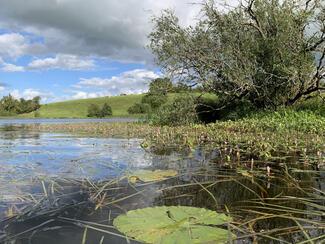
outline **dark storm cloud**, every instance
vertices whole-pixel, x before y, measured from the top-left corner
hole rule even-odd
[[[150,59],[150,55],[145,48],[147,41],[147,35],[151,30],[150,17],[154,14],[158,14],[162,9],[169,8],[173,8],[180,17],[184,24],[188,24],[190,20],[197,14],[199,6],[188,4],[189,0],[169,0],[165,1],[143,0],[94,0],[90,1],[80,0],[0,0],[0,22],[2,26],[10,30],[23,31],[34,34],[43,38],[41,50],[44,54],[54,54],[59,53],[83,56],[96,56],[115,59],[118,60],[143,62]],[[33,50],[36,54],[38,50]]]

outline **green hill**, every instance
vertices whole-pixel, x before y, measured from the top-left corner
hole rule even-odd
[[[128,108],[136,103],[140,103],[142,98],[145,94],[139,94],[137,95],[129,95],[119,96],[105,97],[75,100],[71,100],[47,104],[42,105],[40,109],[36,113],[34,112],[27,114],[22,114],[17,116],[20,118],[34,118],[36,114],[40,118],[87,118],[88,108],[91,104],[95,104],[101,107],[105,102],[111,106],[113,113],[113,117],[138,117],[141,115],[131,115],[127,112]],[[175,98],[176,94],[171,92],[168,96],[168,100],[171,101]],[[205,94],[204,97],[214,99],[216,95],[210,94]],[[201,94],[197,93],[198,97]]]
[[[126,110],[135,103],[141,101],[143,94],[139,95],[128,95],[124,96],[104,97],[87,99],[73,100],[66,101],[47,104],[42,105],[38,112],[41,118],[87,118],[87,109],[90,104],[96,104],[100,106],[107,102],[112,108],[113,113],[113,117],[131,117]],[[34,117],[34,113],[29,114],[21,116],[23,117]]]

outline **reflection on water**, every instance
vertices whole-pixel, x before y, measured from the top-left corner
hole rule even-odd
[[[312,210],[317,213],[311,206],[296,199],[307,196],[314,198],[319,194],[318,190],[324,191],[324,172],[318,168],[317,159],[300,162],[296,158],[288,159],[278,159],[273,162],[255,162],[259,167],[250,169],[252,162],[237,162],[235,167],[218,150],[207,152],[199,149],[187,155],[154,155],[145,151],[139,146],[140,141],[136,139],[128,140],[124,139],[94,138],[63,134],[30,132],[14,127],[3,127],[0,131],[0,216],[5,220],[0,222],[0,240],[8,240],[4,243],[62,244],[81,243],[87,229],[86,235],[87,243],[128,243],[127,239],[116,236],[117,232],[111,227],[113,218],[129,210],[150,206],[169,205],[182,205],[203,207],[223,212],[229,211],[237,222],[244,222],[266,213],[289,214],[289,209],[300,210],[293,214],[297,218],[320,222],[324,221],[324,216],[318,215],[308,216],[307,212]],[[172,168],[179,172],[179,177],[157,183],[129,185],[125,178],[117,182],[113,180],[124,175],[128,171],[139,168],[157,168],[161,169]],[[277,228],[290,228],[295,224],[292,220],[284,218],[267,218],[249,223],[250,228],[258,233]],[[293,228],[291,236],[279,234],[276,238],[282,238],[291,244],[297,242],[303,237]],[[4,216],[19,210],[26,214],[13,222]],[[251,243],[255,239],[249,237],[236,241],[240,243]],[[310,233],[314,236],[325,234],[320,229]],[[258,243],[271,243],[270,239],[261,238]],[[26,205],[27,199],[35,205],[31,208]],[[92,182],[106,180],[95,186]],[[302,223],[304,228],[309,228],[310,224]],[[286,207],[274,209],[270,206],[281,206]],[[271,167],[271,173],[268,173],[267,167]],[[101,207],[94,211],[95,206]]]

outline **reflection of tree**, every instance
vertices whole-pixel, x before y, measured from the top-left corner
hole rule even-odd
[[[37,140],[40,139],[40,133],[35,131],[32,132],[27,130],[22,126],[9,125],[5,125],[5,126],[0,127],[0,139],[4,140],[8,140],[27,139],[33,139]]]

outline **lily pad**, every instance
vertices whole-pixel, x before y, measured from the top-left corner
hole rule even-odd
[[[201,208],[178,206],[164,206],[160,207],[157,207],[132,210],[115,218],[113,223],[116,228],[127,236],[141,242],[148,243],[171,244],[169,243],[181,244],[204,243],[226,243],[233,235],[227,230],[216,227],[216,225],[221,225],[230,222],[232,219],[226,215],[217,213],[217,212]]]
[[[133,172],[127,176],[130,182],[134,183],[138,180],[140,180],[144,182],[148,182],[164,180],[166,179],[177,175],[177,172],[174,170],[156,170],[152,171],[148,170],[140,170]]]

